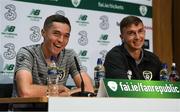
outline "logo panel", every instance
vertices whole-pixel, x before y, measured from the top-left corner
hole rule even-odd
[[[78,7],[80,4],[81,0],[71,0],[71,4],[72,3],[74,7]]]

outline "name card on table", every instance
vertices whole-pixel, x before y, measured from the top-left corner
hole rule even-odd
[[[138,98],[136,97],[143,98],[180,98],[180,82],[174,82],[156,81],[138,80],[133,80],[115,79],[103,79],[102,81],[101,79],[100,86],[98,92],[97,97],[133,97]]]

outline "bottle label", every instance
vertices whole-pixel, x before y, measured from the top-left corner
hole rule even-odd
[[[95,72],[95,78],[94,76],[95,83],[95,87],[98,88],[99,88],[100,80],[101,78],[102,80],[105,76],[105,72],[103,71],[98,71],[100,72]]]
[[[48,74],[51,75],[57,75],[58,73],[58,71],[56,67],[49,67],[48,70]]]
[[[163,81],[169,81],[169,77],[167,69],[162,69],[160,72],[160,80]]]

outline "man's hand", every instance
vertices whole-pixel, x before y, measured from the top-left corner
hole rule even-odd
[[[69,89],[66,87],[62,85],[59,85],[59,95],[57,96],[70,96],[71,94],[70,89]]]

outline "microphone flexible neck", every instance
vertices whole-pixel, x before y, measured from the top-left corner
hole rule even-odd
[[[84,92],[84,87],[85,89],[84,85],[84,81],[80,71],[80,67],[76,57],[74,55],[74,58],[77,70],[79,72],[81,80],[81,92]]]

